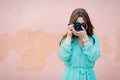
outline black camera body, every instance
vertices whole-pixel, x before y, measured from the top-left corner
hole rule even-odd
[[[86,30],[86,24],[84,23],[77,22],[73,23],[74,25],[73,26],[76,31],[80,31],[83,30],[81,26],[83,26]]]

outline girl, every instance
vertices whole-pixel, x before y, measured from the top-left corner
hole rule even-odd
[[[96,61],[100,56],[100,45],[99,38],[94,34],[93,29],[94,29],[93,25],[92,25],[89,17],[87,11],[81,8],[77,8],[72,12],[69,23],[68,28],[67,28],[65,36],[61,39],[60,44],[60,48],[58,54],[59,57],[61,61],[63,61],[65,66],[64,71],[62,75],[62,80],[96,80],[96,76],[94,72],[94,66]],[[80,22],[78,23],[85,24],[86,26],[85,28],[82,24],[81,26],[82,30],[77,31],[74,26],[75,26],[74,22]]]

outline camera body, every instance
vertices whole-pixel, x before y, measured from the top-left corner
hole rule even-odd
[[[83,26],[86,30],[86,24],[84,23],[77,22],[73,23],[74,25],[73,26],[76,31],[80,31],[83,30],[81,26]]]

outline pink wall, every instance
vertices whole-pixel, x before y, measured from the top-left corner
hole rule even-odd
[[[120,1],[118,0],[64,0],[0,0],[0,80],[60,80],[61,75],[64,68],[63,64],[59,59],[57,55],[58,47],[59,49],[58,44],[62,34],[64,34],[66,26],[69,20],[72,11],[76,8],[83,8],[87,10],[91,19],[92,22],[95,27],[95,31],[98,36],[99,36],[101,43],[101,57],[97,62],[95,68],[96,73],[98,80],[120,80],[120,75],[119,77],[120,71],[120,37],[120,23],[119,25],[120,17],[120,10],[119,12],[120,5]]]

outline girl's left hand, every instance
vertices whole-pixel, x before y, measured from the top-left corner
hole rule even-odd
[[[75,31],[74,27],[73,29],[73,33],[74,35],[79,37],[83,39],[83,41],[89,40],[88,39],[88,38],[85,28],[82,26],[81,26],[83,30],[79,31]]]

